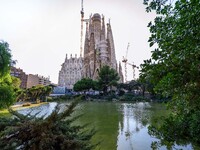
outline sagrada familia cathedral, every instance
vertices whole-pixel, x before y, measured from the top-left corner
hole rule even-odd
[[[84,52],[84,57],[80,56],[78,59],[76,54],[75,57],[70,56],[70,58],[66,57],[65,61],[62,65],[59,75],[58,85],[67,87],[69,89],[73,89],[73,85],[79,80],[85,77],[92,78],[90,79],[96,80],[98,77],[98,73],[101,67],[105,65],[109,66],[117,71],[120,77],[120,81],[118,82],[123,82],[123,77],[121,64],[118,65],[117,62],[115,54],[115,49],[113,36],[110,22],[108,22],[105,26],[104,16],[102,15],[101,17],[98,13],[94,13],[96,14],[90,16],[89,22],[86,22],[86,31],[85,35]]]

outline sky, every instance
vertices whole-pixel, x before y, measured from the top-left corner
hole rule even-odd
[[[66,54],[75,56],[75,54],[80,55],[80,48],[81,18],[80,14],[81,6],[81,0],[0,0],[0,39],[9,43],[13,59],[17,61],[16,67],[24,70],[28,74],[38,74],[45,77],[50,77],[51,82],[58,84],[58,76],[61,69],[61,64],[65,61]],[[147,27],[148,23],[155,18],[155,14],[145,12],[145,7],[143,4],[143,0],[84,0],[83,6],[84,4],[85,19],[89,18],[90,14],[98,13],[105,15],[105,24],[110,19],[114,39],[116,58],[119,63],[126,54],[128,42],[130,46],[128,50],[127,58],[129,63],[133,63],[138,66],[146,59],[150,58],[151,54],[148,41],[150,34],[149,30]],[[127,80],[133,80],[133,72],[132,68],[129,64],[127,67]],[[139,70],[136,68],[136,79],[139,75]],[[124,74],[124,64],[122,64],[122,65]]]

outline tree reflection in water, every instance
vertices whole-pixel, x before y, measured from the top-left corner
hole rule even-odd
[[[138,102],[140,103],[120,102],[85,102],[79,104],[77,109],[78,109],[80,113],[84,113],[84,115],[80,118],[78,123],[82,124],[86,123],[90,123],[98,131],[92,140],[95,142],[102,141],[102,142],[99,148],[107,150],[114,149],[120,150],[145,149],[143,150],[152,149],[157,149],[161,150],[172,149],[181,149],[185,150],[192,149],[196,148],[190,144],[177,142],[170,145],[162,139],[163,138],[155,135],[157,134],[150,134],[153,136],[150,136],[148,131],[148,127],[153,124],[159,125],[162,117],[168,115],[164,105],[156,103]],[[19,110],[20,113],[26,114],[30,113],[34,116],[36,114],[40,116],[48,116],[53,110],[58,103],[53,102],[37,107],[23,110]],[[66,106],[66,103],[61,103],[60,106],[62,111],[62,106]]]
[[[158,136],[154,136],[153,134],[149,135],[148,128],[150,125],[155,124],[159,125],[161,122],[163,117],[167,115],[168,113],[164,105],[155,103],[148,103],[141,102],[137,103],[125,103],[121,104],[120,108],[120,112],[123,114],[123,118],[121,122],[120,120],[119,126],[118,145],[117,149],[120,150],[125,149],[129,150],[136,149],[151,149],[149,148],[162,150],[171,149],[180,149],[185,150],[192,149],[192,144],[191,146],[190,142],[184,143],[174,143],[169,146],[169,143],[165,142],[158,138]]]

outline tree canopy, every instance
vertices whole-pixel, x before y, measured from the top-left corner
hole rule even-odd
[[[118,81],[119,81],[120,78],[118,74],[114,69],[109,67],[109,66],[106,65],[102,67],[99,72],[98,77],[98,83],[105,94],[107,93],[108,89],[109,86],[110,88],[110,90],[112,86],[116,86]]]
[[[15,95],[14,88],[15,88],[12,83],[16,81],[14,78],[11,78],[10,73],[10,66],[12,62],[11,57],[11,49],[10,51],[8,43],[1,41],[0,42],[0,109],[8,107],[14,103],[15,99]]]
[[[140,68],[142,68],[140,78],[147,80],[155,86],[154,91],[163,95],[163,96],[172,98],[171,105],[171,109],[174,110],[170,120],[169,118],[165,123],[165,129],[169,128],[167,136],[170,136],[172,141],[175,138],[180,137],[189,138],[196,142],[200,142],[196,135],[200,135],[200,91],[200,40],[200,4],[198,0],[177,0],[171,4],[171,1],[153,0],[144,0],[147,12],[155,11],[157,15],[153,22],[149,22],[148,26],[150,29],[151,35],[149,39],[150,47],[156,47],[153,51],[150,59],[144,61]]]
[[[95,85],[93,84],[95,84],[93,80],[89,78],[84,78],[78,81],[74,84],[74,89],[73,87],[74,91],[78,91],[76,92],[81,91],[85,91],[83,92],[90,90],[90,89],[94,89],[95,87]]]
[[[2,77],[8,73],[9,73],[10,69],[10,65],[12,60],[11,59],[11,49],[10,51],[8,43],[4,42],[5,41],[0,41],[0,77]]]
[[[49,96],[52,90],[51,86],[48,86],[38,85],[27,89],[22,89],[18,90],[16,94],[17,94],[17,99],[15,100],[20,101],[35,101],[40,100],[44,101],[46,100],[46,96]]]

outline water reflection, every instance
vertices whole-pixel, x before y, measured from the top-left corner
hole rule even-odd
[[[148,134],[148,131],[146,127],[146,124],[142,124],[142,120],[145,119],[146,119],[148,113],[146,108],[150,107],[151,106],[147,103],[123,103],[122,105],[121,103],[120,111],[123,115],[123,120],[119,125],[119,132],[117,145],[118,145],[117,149],[119,150],[128,149],[126,150],[141,149],[148,149],[151,147],[151,143],[152,139],[151,138]]]
[[[117,150],[136,150],[134,149],[144,150],[151,149],[152,143],[159,143],[159,139],[152,137],[148,134],[148,127],[152,120],[155,114],[160,113],[159,115],[162,115],[162,111],[163,107],[160,106],[160,109],[155,107],[155,105],[150,103],[146,103],[140,102],[142,103],[124,103],[119,106],[119,110],[123,115],[123,119],[119,124],[119,130],[117,146]],[[191,144],[188,144],[190,145],[182,146],[174,145],[173,149],[191,150],[192,148]],[[161,150],[165,150],[168,149],[164,146],[160,146],[159,149]]]
[[[77,113],[84,113],[83,117],[80,118],[77,123],[81,124],[90,123],[92,128],[93,127],[98,131],[95,135],[92,140],[95,143],[101,141],[103,141],[97,149],[106,150],[147,150],[151,149],[152,143],[155,142],[159,142],[159,139],[152,137],[148,134],[148,126],[151,124],[155,117],[165,115],[166,111],[163,106],[164,105],[153,103],[144,103],[142,102],[138,103],[102,102],[84,102],[79,104]],[[44,116],[46,117],[51,114],[56,107],[57,103],[53,102],[51,103],[45,104],[38,107],[27,109],[17,111],[24,114],[32,113],[30,115],[36,115],[36,113],[38,117]],[[186,146],[181,146],[175,145],[173,149],[179,149],[188,150],[193,148],[190,144]],[[61,107],[61,112],[65,107],[67,103],[62,103],[58,105]],[[158,148],[161,150],[165,150],[167,149],[164,145]]]
[[[80,118],[79,122],[84,124],[89,122],[91,127],[93,128],[94,127],[97,131],[97,132],[93,138],[92,141],[95,143],[101,141],[101,144],[95,149],[100,150],[98,149],[105,150],[116,150],[117,146],[118,126],[120,120],[122,120],[122,114],[118,112],[118,104],[110,102],[86,102],[81,104],[82,105],[82,109],[81,112],[84,113],[83,117]]]
[[[43,117],[45,118],[50,115],[57,105],[57,104],[56,102],[52,102],[50,103],[44,104],[37,107],[34,107],[26,109],[18,110],[18,112],[25,115],[30,114],[28,115],[39,117]]]

